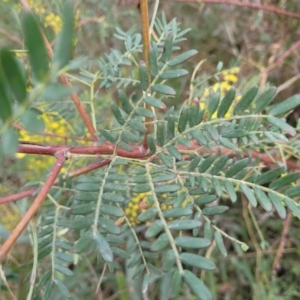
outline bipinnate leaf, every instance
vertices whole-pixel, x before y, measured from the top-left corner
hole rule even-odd
[[[183,277],[184,281],[195,295],[198,299],[205,300],[213,300],[213,298],[209,290],[204,284],[201,279],[198,278],[195,274],[188,270],[184,270],[184,275]]]

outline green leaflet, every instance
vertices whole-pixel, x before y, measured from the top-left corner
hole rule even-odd
[[[158,68],[157,59],[158,61],[157,54],[157,48],[155,43],[152,43],[152,47],[150,47],[149,60],[149,62],[151,73],[154,77],[155,76],[158,74]]]
[[[120,125],[124,125],[125,123],[125,121],[118,106],[114,103],[112,103],[111,106],[112,111],[117,121]]]
[[[254,109],[254,113],[258,113],[263,111],[263,110],[270,102],[274,97],[276,93],[276,87],[272,87],[270,88],[258,97],[257,96],[256,100],[253,105]]]
[[[223,168],[227,162],[228,160],[228,155],[224,155],[222,156],[218,159],[215,162],[214,160],[213,166],[210,172],[212,175],[216,175],[217,174],[221,171],[223,170]]]
[[[227,211],[230,208],[227,206],[212,206],[204,208],[202,212],[204,213],[202,214],[209,216],[221,214]]]
[[[180,236],[175,238],[175,244],[179,247],[192,249],[196,249],[205,248],[207,247],[211,244],[210,240],[204,238],[192,237],[184,236]]]
[[[163,230],[163,225],[161,221],[162,220],[155,220],[148,228],[145,234],[146,238],[150,238],[154,237]]]
[[[273,169],[266,172],[260,175],[256,178],[255,183],[259,185],[262,185],[269,182],[273,180],[277,177],[281,175],[285,170],[285,167],[278,167],[280,168]]]
[[[206,172],[210,167],[212,165],[216,158],[216,155],[214,154],[212,154],[202,162],[199,167],[199,172],[202,173]]]
[[[165,41],[164,50],[161,58],[162,60],[162,62],[167,63],[167,60],[168,62],[170,58],[172,53],[173,37],[172,33],[169,33]]]
[[[219,106],[218,110],[217,115],[218,118],[222,118],[225,116],[229,109],[235,97],[236,93],[236,91],[234,87],[232,87],[227,93],[222,100],[220,105]]]
[[[175,220],[168,224],[169,229],[174,230],[179,230],[177,231],[184,230],[188,230],[196,228],[201,226],[201,222],[196,220],[182,219],[184,220]]]
[[[273,192],[269,192],[268,195],[278,214],[280,218],[285,219],[286,215],[286,210],[283,204],[283,199],[282,199],[277,195]]]
[[[22,65],[17,63],[13,53],[6,49],[2,49],[0,53],[0,60],[2,68],[7,80],[7,84],[10,86],[10,90],[13,94],[18,103],[23,103],[26,99],[26,80],[24,76],[24,68],[22,71],[21,67]],[[10,107],[5,95],[5,90],[0,95],[5,97],[3,100],[1,96],[1,109],[3,104],[4,111],[9,111]],[[2,89],[5,89],[4,81]],[[3,115],[10,114],[5,112]],[[9,106],[5,108],[5,105]]]
[[[145,193],[150,191],[151,189],[150,185],[148,184],[139,184],[135,186],[132,191],[138,193]]]
[[[22,22],[24,35],[24,41],[29,55],[30,65],[35,76],[40,81],[44,80],[49,71],[49,63],[46,50],[39,26],[33,14],[29,12],[25,12]]]
[[[221,253],[224,257],[227,257],[227,252],[226,248],[224,244],[223,238],[220,232],[219,231],[215,231],[214,234],[214,238],[217,245]]]
[[[97,248],[101,255],[103,259],[107,262],[112,262],[113,260],[113,254],[111,249],[108,243],[104,237],[99,233],[96,233],[95,237],[94,235],[94,240],[96,244]]]
[[[213,300],[213,298],[209,290],[204,284],[195,274],[188,270],[184,270],[184,275],[183,277],[185,282],[196,296],[200,299],[203,300]]]
[[[195,254],[191,253],[187,253],[183,252],[184,253],[180,253],[180,258],[181,262],[189,266],[190,266],[205,270],[213,270],[216,268],[215,264],[211,261],[207,259],[202,256]]]
[[[155,84],[151,86],[152,92],[162,93],[161,94],[173,96],[176,95],[176,91],[172,88],[169,86],[161,84]]]
[[[177,148],[172,145],[168,145],[167,148],[168,151],[170,155],[171,155],[178,160],[181,160],[181,154],[177,149]]]
[[[148,145],[150,150],[152,154],[155,154],[156,152],[156,142],[153,136],[152,135],[148,135],[147,139],[148,141]]]
[[[188,107],[184,105],[181,111],[181,113],[179,117],[178,124],[177,128],[178,128],[179,133],[182,133],[186,128],[188,122],[189,114],[188,116],[189,111],[189,109]]]
[[[124,90],[119,89],[118,92],[118,97],[120,101],[122,107],[124,111],[128,114],[130,114],[131,113],[133,109],[128,98],[124,92],[122,91]]]
[[[208,106],[206,110],[207,114],[206,113],[207,120],[209,120],[211,119],[213,115],[216,111],[218,107],[220,99],[220,94],[217,92],[212,92],[209,99]]]
[[[175,70],[170,70],[164,71],[164,72],[160,74],[160,78],[165,79],[171,79],[180,77],[188,74],[188,71],[184,69],[179,69]]]
[[[283,120],[272,116],[268,116],[267,119],[270,123],[286,132],[291,136],[295,136],[296,134],[297,133],[295,128],[288,124],[284,121]]]
[[[113,137],[106,129],[100,128],[99,127],[99,131],[103,137],[107,140],[112,143],[116,143],[116,138]]]
[[[300,210],[299,205],[295,203],[295,202],[290,199],[286,197],[285,196],[284,201],[285,203],[290,210],[296,215],[299,220],[300,218]]]
[[[242,183],[241,185],[240,183],[240,188],[241,190],[245,195],[253,207],[256,207],[257,205],[257,201],[255,197],[253,192],[246,184]]]
[[[142,122],[137,119],[131,119],[128,123],[130,126],[131,127],[141,133],[147,133],[147,130],[145,126]]]
[[[297,94],[285,100],[274,106],[270,109],[269,114],[273,115],[274,116],[282,115],[287,113],[299,105],[300,105],[300,94]]]
[[[174,208],[166,210],[163,211],[163,213],[164,217],[169,218],[176,218],[191,215],[193,211],[192,210],[191,208],[185,208],[177,207],[179,208]]]
[[[166,233],[162,233],[154,242],[151,246],[151,251],[160,251],[164,249],[169,245],[169,241],[168,237]]]
[[[232,177],[242,170],[250,164],[250,160],[249,158],[245,158],[241,160],[236,162],[225,172],[225,176],[228,178]]]
[[[144,102],[149,105],[157,108],[161,108],[161,109],[165,108],[165,104],[160,100],[156,98],[148,96],[144,98]]]
[[[11,116],[12,112],[12,107],[10,99],[9,90],[9,86],[7,81],[4,76],[3,72],[0,72],[0,101],[1,106],[0,113],[0,119],[4,120],[4,121],[8,120]]]
[[[234,187],[232,182],[231,182],[227,180],[228,181],[225,181],[224,185],[228,194],[230,198],[233,203],[236,202],[237,198],[237,195]]]
[[[148,78],[147,68],[144,61],[141,61],[139,64],[139,77],[142,90],[145,91],[147,90],[149,85]]]
[[[191,162],[189,165],[188,170],[188,172],[193,172],[195,170],[199,163],[201,159],[201,157],[200,156],[196,156]]]
[[[137,219],[141,222],[145,222],[153,218],[157,215],[157,208],[153,207],[151,207],[149,208],[145,211],[140,214]]]
[[[233,115],[238,115],[242,113],[244,113],[254,100],[258,92],[258,87],[255,86],[255,87],[250,88],[238,102],[234,108],[233,113]]]
[[[284,176],[274,181],[270,184],[270,189],[277,190],[278,190],[286,186],[291,184],[293,182],[300,178],[300,172],[296,173],[292,173]]]
[[[198,53],[198,51],[196,50],[189,50],[185,52],[172,59],[168,62],[168,66],[173,67],[178,65],[184,62],[190,58]]]
[[[64,3],[63,12],[63,24],[62,29],[58,36],[57,40],[54,47],[53,67],[58,70],[62,68],[68,64],[72,57],[72,50],[74,34],[74,6],[71,0]]]

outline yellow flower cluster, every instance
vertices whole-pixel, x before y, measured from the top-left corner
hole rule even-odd
[[[219,92],[221,97],[224,97],[227,92],[232,88],[233,84],[237,82],[238,80],[238,75],[240,71],[240,68],[236,67],[230,69],[226,69],[217,74],[221,79],[220,81],[215,83],[211,86],[206,88],[204,91],[203,98],[208,99],[209,94],[213,91],[215,92]],[[200,101],[199,105],[200,109],[204,109],[207,107],[207,103],[205,102]],[[226,118],[230,117],[233,109],[229,109],[229,110],[225,116]],[[212,117],[212,118],[216,118],[217,117],[217,113],[215,113]],[[238,96],[237,96],[235,100],[237,101],[242,97]]]
[[[149,208],[149,198],[151,195],[150,191],[146,193],[143,193],[137,194],[133,197],[131,199],[126,209],[125,208],[125,213],[132,226],[135,226],[141,223],[141,222],[137,220],[138,215],[140,214],[148,208]],[[172,208],[172,205],[167,205],[163,202],[160,206],[162,210],[164,210]],[[146,223],[146,225],[150,225],[150,223]],[[154,206],[154,205],[155,204],[151,205]]]
[[[52,115],[42,114],[41,117],[45,124],[46,129],[43,135],[38,135],[30,133],[25,130],[21,129],[19,132],[19,139],[23,141],[29,141],[35,143],[40,143],[52,145],[58,144],[65,143],[65,137],[59,137],[59,135],[66,135],[67,132],[69,132],[68,125],[66,121],[62,119],[56,120]],[[29,155],[27,162],[27,169],[30,171],[34,171],[39,176],[45,169],[53,164],[55,160],[52,156]],[[17,154],[17,158],[22,158],[26,155],[22,154]],[[32,179],[31,177],[27,179]]]
[[[4,203],[6,204],[1,204],[0,215],[0,225],[1,225],[6,229],[10,231],[15,228],[21,217],[21,213],[20,212],[16,206],[11,204],[12,203]],[[0,196],[8,194],[10,192],[9,188],[1,184],[0,185]]]
[[[44,20],[46,28],[47,27],[48,27],[52,28],[56,35],[57,34],[60,32],[62,25],[62,20],[60,16],[53,14],[55,13],[50,13],[45,16],[45,20]]]

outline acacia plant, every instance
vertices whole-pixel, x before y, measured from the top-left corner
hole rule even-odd
[[[183,67],[186,61],[197,54],[197,50],[181,51],[180,45],[189,29],[182,29],[175,19],[168,23],[164,15],[156,18],[157,5],[150,25],[146,0],[141,2],[142,35],[133,28],[126,32],[118,28],[115,37],[124,42],[126,50],[122,53],[116,49],[99,59],[97,68],[89,68],[87,62],[80,58],[72,58],[72,46],[74,42],[74,7],[68,1],[63,10],[63,25],[53,50],[26,1],[22,1],[26,11],[22,17],[22,29],[30,67],[25,70],[24,64],[8,49],[1,49],[0,98],[1,159],[20,153],[55,157],[56,161],[44,182],[30,182],[31,186],[16,194],[0,198],[1,204],[27,197],[34,200],[29,202],[22,217],[0,248],[0,261],[4,270],[9,271],[9,253],[15,244],[24,242],[32,246],[32,254],[24,264],[29,272],[27,278],[27,299],[54,299],[83,297],[79,276],[82,261],[97,266],[99,280],[93,288],[98,294],[108,281],[117,282],[119,288],[124,287],[123,299],[152,299],[159,294],[159,299],[179,299],[180,295],[191,293],[198,299],[213,299],[210,291],[200,277],[200,271],[211,271],[218,267],[204,255],[207,248],[215,242],[223,256],[227,256],[227,240],[247,251],[247,241],[240,241],[220,228],[219,215],[225,214],[244,197],[253,208],[259,206],[268,213],[276,211],[280,218],[285,219],[287,209],[300,219],[299,197],[300,187],[293,184],[300,176],[298,163],[284,159],[285,153],[293,148],[286,136],[296,136],[296,129],[286,123],[285,115],[300,103],[300,97],[296,95],[278,104],[272,104],[277,89],[271,86],[262,92],[255,86],[238,96],[234,87],[222,95],[219,89],[207,94],[196,76],[202,62],[197,65],[191,74]],[[60,115],[65,116],[71,111],[68,120],[85,127],[86,136],[80,136],[75,132],[66,133],[64,145],[45,144],[19,140],[18,129],[43,135],[44,125],[41,112],[53,107],[53,100],[60,103],[55,108]],[[190,87],[187,97],[179,108],[167,107],[164,100],[177,94],[171,85],[182,76],[190,76]],[[110,88],[117,86],[117,96],[109,103],[114,119],[109,119],[98,113],[99,107],[108,114],[107,106],[98,104]],[[81,83],[89,89],[89,100],[84,102],[77,92]],[[64,166],[68,166],[63,176],[58,175]],[[71,281],[74,272],[78,272],[76,282]],[[68,171],[72,163],[80,167]],[[216,74],[222,71],[219,64]]]

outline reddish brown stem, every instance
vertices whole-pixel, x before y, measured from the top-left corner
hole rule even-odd
[[[28,210],[24,215],[9,237],[3,244],[0,249],[0,265],[17,240],[18,238],[26,228],[27,225],[37,212],[47,195],[54,183],[59,174],[62,167],[66,159],[65,151],[63,150],[56,153],[57,160],[50,174],[40,192]]]
[[[104,160],[100,161],[86,166],[75,170],[74,171],[69,173],[68,176],[71,178],[73,178],[89,172],[102,167],[110,163],[110,162],[109,158]],[[6,203],[11,202],[27,197],[31,196],[38,188],[34,187],[27,190],[11,195],[3,197],[0,197],[0,205]],[[56,179],[54,183],[54,184],[58,184],[58,179]]]

